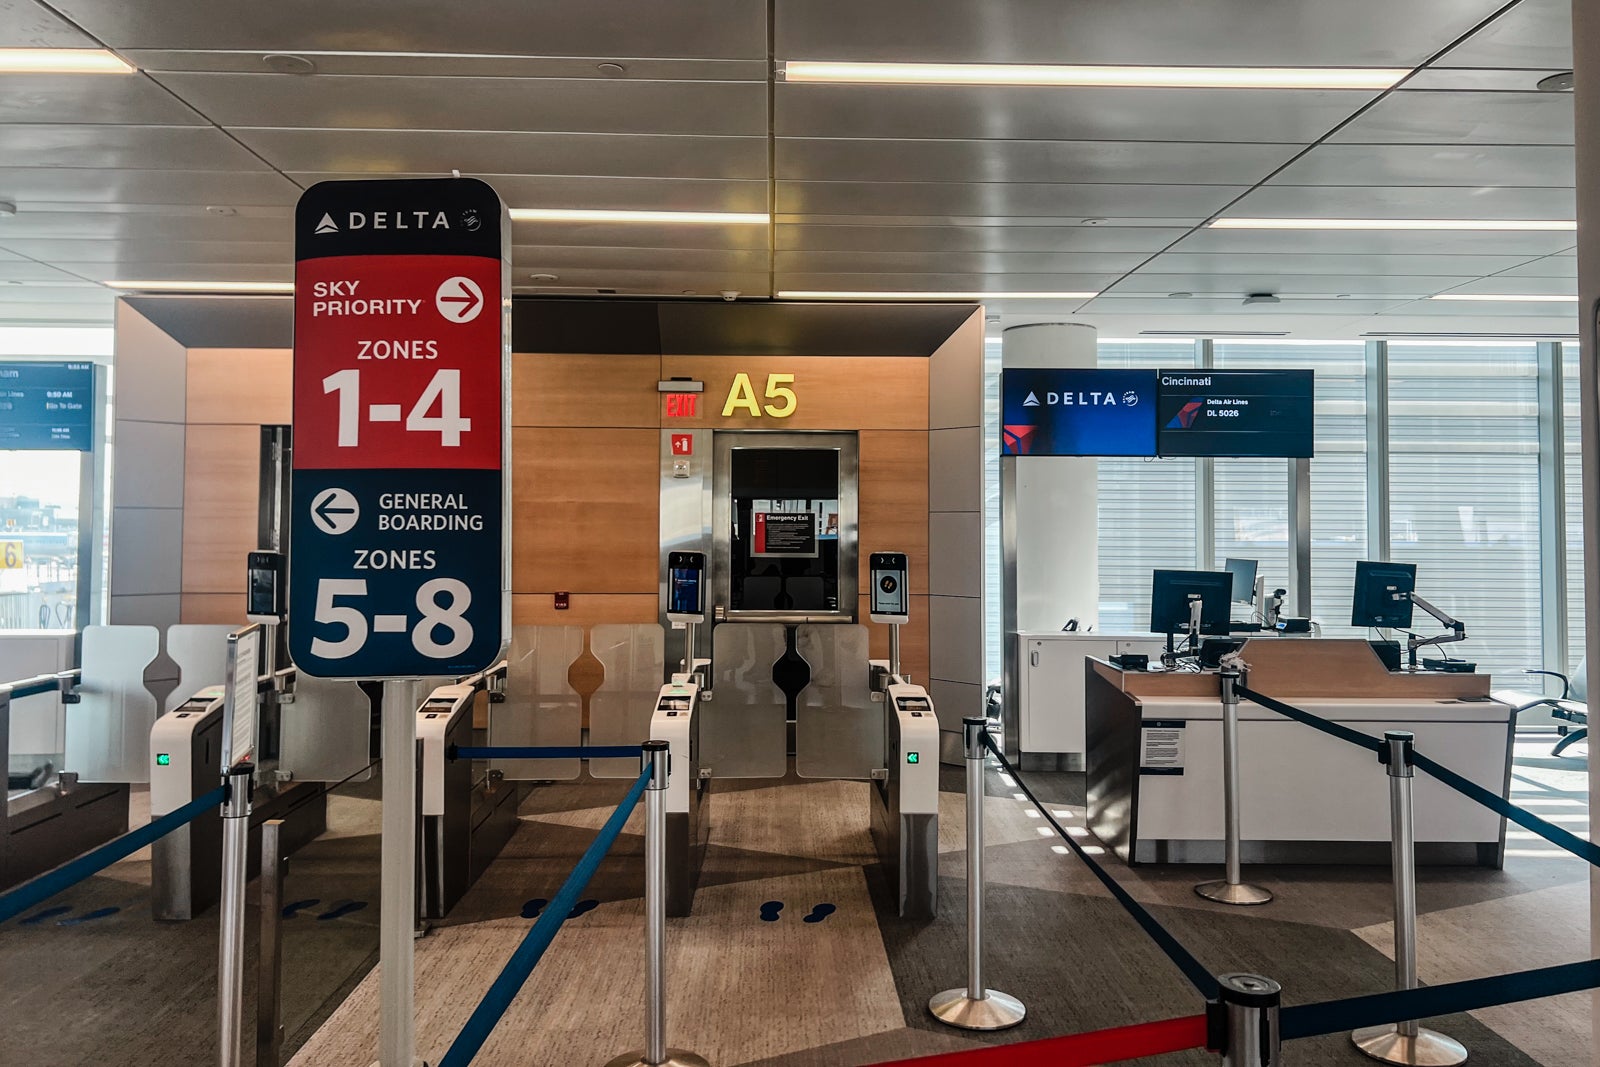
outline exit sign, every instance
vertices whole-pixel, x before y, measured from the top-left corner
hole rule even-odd
[[[667,393],[664,398],[665,416],[671,418],[695,418],[698,413],[698,403],[699,393]]]

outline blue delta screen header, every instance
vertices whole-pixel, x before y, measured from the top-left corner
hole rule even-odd
[[[1260,370],[1242,371],[1188,370],[1042,369],[1023,368],[1001,373],[1002,454],[1044,456],[1121,456],[1310,457],[1313,453],[1313,372],[1309,370]]]

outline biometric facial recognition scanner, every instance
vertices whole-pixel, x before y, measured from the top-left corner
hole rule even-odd
[[[896,678],[900,677],[900,626],[909,622],[908,565],[906,554],[894,552],[875,552],[869,556],[870,588],[869,618],[874,622],[891,626],[888,674]]]
[[[1437,646],[1466,640],[1465,625],[1415,593],[1416,565],[1410,564],[1370,561],[1357,561],[1352,610],[1352,626],[1407,631],[1408,670],[1418,669],[1418,650],[1429,645]],[[1413,624],[1413,606],[1419,607],[1449,629],[1446,634],[1428,638],[1409,632]],[[1441,659],[1424,659],[1423,664],[1427,669],[1469,673],[1475,670],[1475,664],[1446,657]]]
[[[1153,576],[1150,631],[1167,635],[1167,649],[1162,662],[1170,668],[1179,658],[1174,641],[1175,634],[1185,633],[1187,654],[1198,651],[1199,635],[1227,636],[1230,628],[1229,618],[1233,584],[1233,577],[1227,571],[1186,571],[1157,569]]]

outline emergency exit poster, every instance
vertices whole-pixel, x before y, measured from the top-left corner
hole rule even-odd
[[[327,181],[305,191],[296,210],[296,248],[292,510],[288,637],[297,668],[323,678],[375,678],[466,674],[489,667],[499,655],[509,624],[507,383],[509,378],[509,222],[503,205],[492,187],[474,179]]]

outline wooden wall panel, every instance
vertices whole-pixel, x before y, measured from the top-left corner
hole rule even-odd
[[[246,554],[258,547],[258,505],[260,470],[260,430],[258,425],[191,425],[187,428],[185,448],[182,592],[189,593],[243,593],[246,588]]]
[[[925,595],[912,595],[910,607],[911,622],[901,627],[901,671],[909,673],[917,684],[927,685],[930,675],[929,598]],[[867,596],[861,596],[858,616],[869,630],[869,654],[871,658],[886,659],[888,655],[889,625],[871,623],[868,618],[869,601]]]
[[[686,376],[706,383],[698,417],[668,420],[664,424],[688,428],[790,430],[816,429],[855,430],[870,428],[924,430],[928,427],[928,361],[924,358],[896,357],[786,357],[668,356],[661,358],[661,378]],[[782,418],[744,414],[723,418],[721,413],[736,374],[748,373],[758,402],[781,404],[764,398],[769,373],[793,374],[797,402],[793,415]]]
[[[570,596],[570,607],[566,610],[555,610],[550,593],[518,593],[513,595],[513,622],[517,625],[566,625],[587,627],[605,623],[655,623],[659,617],[659,598],[657,593],[639,594],[598,594],[575,592]]]
[[[859,435],[859,531],[861,587],[866,588],[868,555],[874,551],[905,551],[908,555],[910,591],[915,595],[928,592],[929,499],[928,478],[928,437],[927,431],[862,431]]]
[[[291,422],[292,394],[292,353],[286,349],[189,349],[187,368],[187,420],[189,424],[287,424]]]
[[[514,548],[513,590],[524,593],[546,593],[564,589],[576,593],[653,593],[659,586],[660,431],[649,429],[590,429],[520,428],[513,430]]]
[[[204,624],[244,626],[247,622],[245,615],[246,597],[242,588],[240,592],[224,594],[184,594],[181,599],[181,621],[186,624]]]
[[[653,355],[518,354],[512,356],[512,423],[516,426],[622,427],[660,427],[661,397],[656,388],[661,375],[661,357]]]

